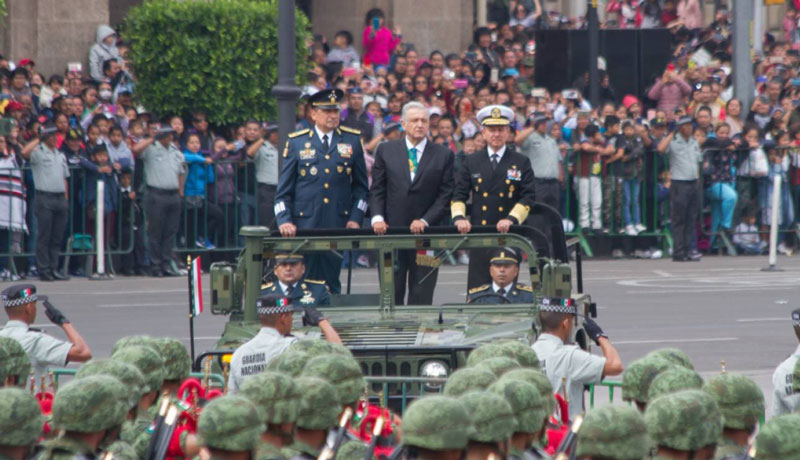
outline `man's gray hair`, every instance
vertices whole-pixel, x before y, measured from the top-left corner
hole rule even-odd
[[[424,111],[426,117],[429,118],[430,115],[428,109],[425,105],[420,102],[416,101],[412,101],[405,104],[402,109],[402,121],[406,121],[408,111],[414,109],[418,109]]]

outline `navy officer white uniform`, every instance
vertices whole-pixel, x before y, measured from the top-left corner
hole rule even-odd
[[[341,344],[341,340],[332,325],[316,310],[310,307],[304,308],[302,306],[293,304],[291,299],[280,295],[270,294],[256,300],[256,308],[262,327],[256,335],[237,349],[232,355],[228,385],[229,391],[235,393],[246,379],[251,376],[263,372],[270,360],[284,352],[297,338],[291,335],[294,311],[304,312],[303,319],[303,325],[318,326],[327,341]]]
[[[82,337],[72,325],[62,312],[52,305],[45,296],[38,296],[35,285],[29,284],[21,284],[8,287],[1,293],[4,308],[9,320],[0,331],[0,337],[6,337],[14,339],[20,343],[25,350],[31,362],[36,384],[40,382],[39,376],[47,372],[50,366],[63,367],[69,362],[85,362],[92,358],[90,349]],[[37,329],[31,327],[37,317],[36,304],[39,300],[43,301],[46,315],[54,324],[62,329],[68,340],[64,341],[55,338]]]
[[[468,303],[487,304],[520,303],[534,303],[532,288],[524,284],[515,282],[519,273],[520,256],[518,251],[512,248],[506,247],[495,250],[490,260],[490,274],[492,282],[470,290],[468,294]]]
[[[274,209],[277,224],[282,236],[289,237],[295,236],[297,229],[340,228],[359,228],[367,208],[368,184],[364,154],[359,130],[340,126],[339,105],[343,95],[341,89],[320,91],[309,98],[315,124],[313,128],[290,133],[283,155],[284,158],[275,198]],[[309,276],[326,282],[334,294],[342,291],[339,276],[341,268],[341,257],[329,252],[318,252],[307,255],[306,262]]]
[[[330,297],[327,287],[323,281],[310,279],[305,277],[305,264],[301,254],[279,253],[274,257],[276,264],[274,272],[277,279],[263,285],[261,295],[275,294],[289,297],[293,303],[304,306],[330,305]]]
[[[798,346],[791,355],[778,366],[773,374],[773,391],[771,409],[771,416],[775,416],[800,411],[800,391],[797,390],[800,382],[796,382],[794,377],[795,373],[795,369],[800,361],[800,346]],[[792,311],[792,319],[794,330],[799,342],[800,340],[800,309]]]
[[[618,375],[623,371],[622,362],[618,353],[600,327],[590,318],[585,318],[584,329],[586,333],[601,349],[604,356],[597,356],[581,349],[576,345],[566,343],[572,336],[577,310],[574,300],[567,298],[543,298],[539,315],[542,333],[532,347],[540,361],[542,369],[556,392],[566,391],[568,402],[569,417],[573,417],[584,412],[583,395],[585,385],[599,383],[604,377]],[[566,388],[564,388],[563,379],[566,379]]]

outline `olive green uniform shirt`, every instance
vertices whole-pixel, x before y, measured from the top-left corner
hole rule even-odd
[[[699,165],[702,160],[702,153],[698,143],[691,135],[687,141],[680,134],[676,134],[670,143],[667,152],[669,156],[671,179],[685,181],[697,180],[699,176]]]
[[[266,140],[259,148],[254,155],[256,178],[257,183],[277,186],[279,174],[279,154],[276,148]]]
[[[64,193],[66,189],[65,179],[70,178],[70,174],[65,155],[61,151],[49,149],[44,143],[40,143],[33,151],[30,158],[34,183],[34,187],[36,191],[55,193]]]
[[[184,156],[178,149],[171,145],[164,147],[157,139],[141,153],[139,157],[144,163],[145,181],[147,186],[167,190],[178,190],[180,186],[178,175],[184,174],[185,169]]]

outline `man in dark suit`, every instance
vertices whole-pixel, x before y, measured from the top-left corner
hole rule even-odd
[[[441,224],[446,215],[453,189],[453,154],[446,148],[427,140],[429,129],[429,116],[427,108],[419,102],[409,102],[402,109],[402,124],[405,135],[402,139],[383,143],[377,149],[372,174],[373,180],[370,196],[370,207],[373,215],[371,223],[376,234],[385,234],[389,226],[408,228],[415,234],[422,234],[428,226]],[[395,269],[395,304],[402,306],[408,283],[408,305],[431,305],[439,266],[434,256],[423,251],[401,251],[397,255],[397,265]]]
[[[284,159],[275,196],[274,210],[278,227],[283,237],[294,237],[297,229],[341,228],[358,229],[367,209],[368,184],[363,150],[359,131],[343,126],[339,127],[339,105],[344,93],[340,89],[320,91],[309,98],[315,123],[314,127],[290,134],[283,155]],[[333,253],[315,252],[306,256],[309,277],[325,281],[333,293],[338,294],[341,290],[340,278],[341,258]]]
[[[534,202],[534,173],[527,157],[510,149],[507,144],[511,138],[510,123],[515,113],[507,107],[493,104],[478,111],[477,117],[482,126],[482,135],[487,143],[487,148],[466,157],[455,180],[455,187],[451,204],[451,215],[459,231],[463,234],[470,232],[473,225],[494,225],[499,233],[507,233],[512,225],[524,223]],[[468,282],[468,288],[472,289],[490,283],[491,279],[488,268],[492,250],[474,249],[470,251]],[[466,203],[471,194],[472,202],[468,220]]]

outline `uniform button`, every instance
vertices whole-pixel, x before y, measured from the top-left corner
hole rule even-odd
[[[350,214],[349,213],[349,211],[345,210],[344,213],[346,215]]]
[[[512,182],[508,179],[504,182],[506,182],[506,184],[510,184]]]
[[[329,168],[325,168],[324,171],[327,175],[328,174],[330,173],[330,169]]]
[[[303,216],[303,212],[302,211],[298,214],[301,216]]]
[[[330,159],[330,155],[325,155],[325,159],[328,160]]]
[[[499,197],[503,198],[504,197],[504,193],[500,192],[499,195]]]
[[[503,207],[499,207],[498,209],[501,213],[504,209]]]
[[[483,197],[488,197],[488,192],[484,192],[483,195]]]
[[[487,221],[486,220],[482,220],[481,223],[481,225],[486,225],[487,223]]]
[[[482,208],[483,211],[487,211],[487,206],[485,205],[483,205]]]
[[[327,204],[329,203],[329,200],[326,196],[323,200],[324,203]]]
[[[324,183],[323,186],[326,190],[327,189],[329,188],[329,184],[328,183]]]

